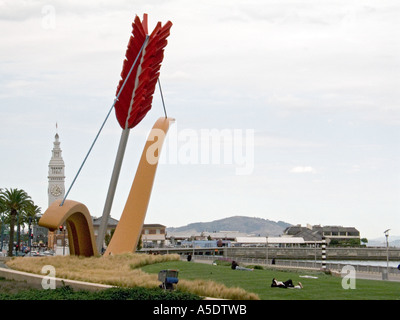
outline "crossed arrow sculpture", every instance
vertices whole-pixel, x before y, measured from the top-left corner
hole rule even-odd
[[[115,114],[122,131],[121,137],[105,203],[101,222],[96,242],[93,230],[92,220],[88,209],[84,204],[71,200],[58,200],[52,203],[40,219],[39,225],[46,227],[51,231],[57,230],[60,225],[66,224],[69,238],[70,254],[88,256],[96,255],[102,251],[107,225],[130,130],[140,123],[151,108],[155,88],[159,78],[161,65],[164,55],[164,51],[172,24],[169,20],[163,27],[160,21],[149,35],[148,29],[147,14],[144,14],[142,21],[136,16],[132,25],[132,33],[128,43],[120,80],[116,92],[116,97],[114,103]],[[136,250],[150,198],[161,149],[170,125],[175,120],[165,115],[156,121],[147,139],[130,192],[119,222],[104,255],[132,252]]]

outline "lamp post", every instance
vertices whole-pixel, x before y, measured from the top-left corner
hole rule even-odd
[[[315,239],[314,241],[314,268],[316,267],[317,255],[317,244]]]
[[[18,253],[20,248],[19,249],[20,243],[20,224],[19,226],[20,216],[19,211],[17,211],[17,242],[16,246],[15,255],[17,256],[20,254]]]
[[[389,244],[388,240],[389,234],[390,229],[385,230],[384,232],[386,239],[386,247],[387,263],[387,276],[388,278],[389,270]]]
[[[66,247],[65,238],[66,228],[63,226],[63,255],[65,255],[65,245]]]
[[[32,236],[31,238],[32,231],[31,227],[32,221],[32,217],[29,217],[28,220],[29,225],[28,226],[28,242],[29,252],[31,256],[31,248],[32,244],[31,246],[32,240],[31,241]]]
[[[60,225],[59,228],[60,234],[63,233],[63,243],[62,241],[63,249],[63,255],[65,255],[65,232],[66,230],[64,226],[62,225]]]
[[[0,252],[2,252],[3,248],[3,242],[4,238],[3,240],[4,230],[4,213],[2,213],[1,218],[1,232],[0,247]]]

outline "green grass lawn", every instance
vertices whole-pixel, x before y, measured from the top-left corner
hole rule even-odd
[[[342,278],[313,271],[280,271],[268,269],[262,270],[246,271],[232,270],[230,266],[214,265],[182,261],[172,261],[168,262],[144,266],[142,270],[149,273],[157,273],[161,270],[166,269],[179,269],[179,278],[191,280],[198,279],[205,279],[223,283],[229,287],[240,287],[250,292],[257,293],[262,300],[282,300],[284,299],[295,300],[389,300],[400,299],[400,283],[385,281],[356,279],[356,289],[342,289]],[[291,278],[295,285],[300,281],[303,285],[304,289],[293,289],[271,288],[270,285],[274,277],[279,280],[284,281]],[[305,274],[318,277],[318,279],[302,278]]]

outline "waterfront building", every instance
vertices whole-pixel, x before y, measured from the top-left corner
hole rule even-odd
[[[336,244],[340,245],[353,244],[360,244],[360,232],[354,227],[333,226],[329,226],[313,225],[315,226],[308,225],[304,227],[300,225],[294,225],[296,226],[291,226],[285,229],[283,233],[284,236],[303,237],[305,242],[306,243],[311,244],[314,242],[320,242],[324,236],[328,244]]]
[[[166,227],[165,225],[157,224],[144,224],[142,228],[141,234],[142,244],[143,247],[163,247],[165,246],[166,236]]]

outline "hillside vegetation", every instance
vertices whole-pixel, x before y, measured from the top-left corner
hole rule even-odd
[[[167,232],[188,232],[192,231],[201,232],[237,231],[244,233],[264,236],[276,236],[281,235],[284,229],[292,225],[281,221],[275,222],[267,219],[242,216],[234,216],[227,218],[221,219],[209,222],[204,222],[192,223],[181,227],[167,228]]]

